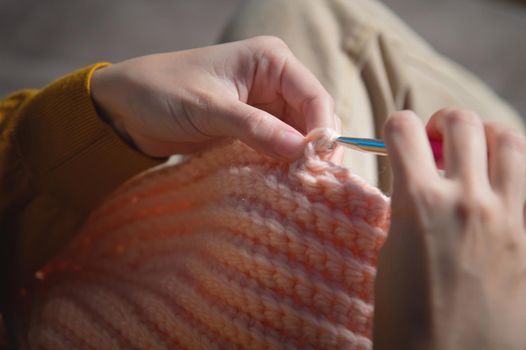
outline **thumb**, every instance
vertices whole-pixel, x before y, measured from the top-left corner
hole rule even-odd
[[[293,160],[299,158],[303,153],[305,147],[306,141],[303,135],[291,126],[269,113],[249,105],[236,100],[228,105],[221,113],[217,121],[218,124],[214,126],[217,136],[227,136],[237,138],[255,150],[268,155],[289,160]]]

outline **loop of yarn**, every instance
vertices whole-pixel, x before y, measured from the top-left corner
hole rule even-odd
[[[328,128],[316,128],[309,133],[306,137],[307,143],[308,141],[305,151],[305,157],[318,157],[322,159],[327,159],[328,155],[329,157],[335,149],[335,139],[339,136],[335,130]]]
[[[338,136],[335,130],[327,128],[318,128],[313,130],[306,136],[307,144],[304,151],[304,157],[291,164],[289,170],[289,177],[303,176],[310,173],[314,173],[319,175],[323,173],[328,174],[332,173],[335,177],[338,172],[342,176],[347,176],[348,170],[341,167],[336,166],[328,161],[330,157],[336,149],[336,143],[335,141]]]

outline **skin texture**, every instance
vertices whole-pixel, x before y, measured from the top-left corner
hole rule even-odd
[[[522,329],[526,323],[526,235],[525,224],[526,181],[526,139],[521,135],[494,124],[484,125],[474,112],[446,108],[436,113],[425,128],[411,111],[396,112],[385,125],[385,137],[393,167],[394,179],[392,202],[392,222],[388,238],[381,252],[376,283],[376,304],[374,330],[375,349],[524,349],[526,345],[526,332]],[[442,139],[444,144],[445,177],[439,175],[427,140],[428,136],[434,139]]]
[[[297,158],[302,154],[305,143],[304,134],[317,127],[339,128],[338,118],[334,115],[332,98],[310,71],[305,68],[279,38],[263,36],[236,42],[184,51],[152,55],[129,60],[95,71],[91,82],[92,96],[97,106],[125,139],[131,139],[139,150],[154,157],[162,157],[177,153],[185,153],[197,151],[225,137],[238,138],[256,150],[277,157],[290,160]]]

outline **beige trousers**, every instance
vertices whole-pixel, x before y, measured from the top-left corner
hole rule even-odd
[[[223,41],[239,40],[259,35],[272,35],[282,38],[294,53],[319,79],[335,100],[336,112],[342,121],[342,135],[361,137],[381,137],[382,126],[390,113],[397,110],[412,109],[425,121],[437,110],[443,107],[453,106],[469,108],[477,112],[486,120],[498,121],[524,131],[524,127],[517,113],[492,92],[479,80],[467,71],[436,52],[422,39],[381,3],[375,0],[246,0],[238,10],[223,35]],[[389,191],[391,176],[386,158],[347,150],[344,156],[344,165],[371,183],[378,185],[385,191]]]

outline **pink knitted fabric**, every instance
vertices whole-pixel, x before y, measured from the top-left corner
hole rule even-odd
[[[292,163],[283,163],[258,154],[239,142],[225,144],[176,166],[164,166],[136,177],[120,188],[93,214],[72,244],[36,276],[41,280],[34,295],[35,305],[31,314],[27,341],[32,349],[370,349],[373,311],[373,286],[378,251],[384,240],[389,222],[389,201],[379,190],[368,185],[345,169],[324,160],[330,150],[331,136],[322,130],[313,133],[304,158]]]

